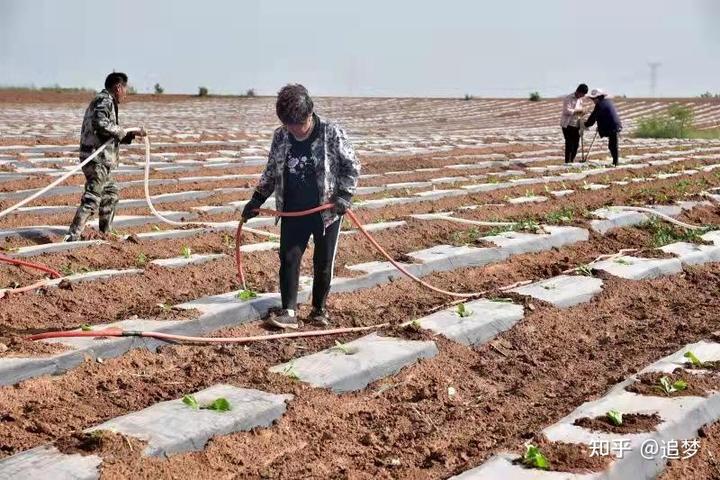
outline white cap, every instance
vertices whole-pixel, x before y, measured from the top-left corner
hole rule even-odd
[[[599,89],[593,89],[588,96],[590,98],[597,98],[603,96],[607,96],[607,93],[602,89],[597,88]]]

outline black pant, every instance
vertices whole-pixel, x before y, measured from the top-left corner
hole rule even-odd
[[[613,161],[613,165],[617,166],[619,161],[618,132],[614,132],[608,135],[608,148],[612,157]]]
[[[312,234],[314,242],[312,306],[318,310],[324,309],[332,278],[336,250],[342,221],[342,217],[325,229],[320,213],[302,217],[286,217],[281,219],[280,258],[280,285],[282,305],[283,309],[296,309],[299,284],[300,269],[302,257]]]
[[[565,163],[570,163],[574,161],[576,157],[579,145],[580,137],[580,132],[578,127],[567,126],[562,128],[564,139],[565,137]]]

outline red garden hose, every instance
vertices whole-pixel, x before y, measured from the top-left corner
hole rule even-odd
[[[58,278],[63,277],[61,273],[51,268],[44,265],[25,261],[13,258],[0,254],[0,262],[7,263],[13,265],[31,268],[47,273],[54,278]],[[43,279],[30,285],[6,290],[0,295],[0,298],[5,298],[11,294],[20,293],[37,289],[47,284],[47,279]]]
[[[330,335],[367,331],[385,327],[388,323],[378,325],[318,330],[280,334],[263,335],[244,337],[196,337],[170,334],[148,331],[128,331],[117,328],[108,328],[100,330],[48,332],[29,336],[28,340],[40,340],[54,338],[81,337],[117,337],[130,336],[152,338],[163,340],[197,343],[247,343],[255,341]],[[392,265],[409,278],[423,286],[436,292],[450,296],[466,298],[482,295],[488,292],[464,293],[451,292],[435,287],[415,276],[394,260],[377,242],[364,227],[359,220],[351,210],[347,210],[347,215],[365,237]],[[326,204],[306,211],[292,212],[283,212],[267,209],[257,209],[258,213],[282,217],[297,217],[309,215],[333,208],[334,204]],[[244,289],[246,289],[241,250],[243,220],[237,227],[235,255],[238,277]]]
[[[450,296],[462,298],[469,298],[481,295],[488,292],[457,293],[441,289],[426,282],[411,273],[392,258],[364,227],[352,210],[347,210],[347,215],[358,229],[377,251],[383,255],[393,266],[406,276],[417,283],[429,289],[438,293]],[[333,208],[334,204],[326,204],[305,211],[293,212],[281,212],[274,210],[258,208],[257,212],[263,214],[280,217],[297,217],[309,215]],[[235,254],[238,273],[238,277],[244,289],[247,289],[245,281],[240,248],[242,240],[242,228],[243,222],[241,221],[238,226],[236,238],[236,247]]]
[[[54,278],[58,278],[63,277],[61,273],[44,265],[29,262],[13,258],[0,254],[0,262],[4,262],[18,266],[23,266],[31,268],[42,271],[49,274]]]
[[[122,337],[129,336],[136,337],[153,338],[161,340],[195,343],[248,343],[257,341],[317,336],[333,335],[374,330],[389,325],[387,322],[382,324],[360,327],[352,327],[277,334],[249,336],[245,337],[198,337],[168,334],[159,332],[123,330],[119,328],[107,328],[100,330],[78,331],[79,330],[48,332],[28,336],[28,340],[39,340],[57,338],[96,337]]]

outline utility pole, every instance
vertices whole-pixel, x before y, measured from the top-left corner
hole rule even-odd
[[[657,79],[657,75],[658,69],[662,64],[659,62],[649,62],[650,72],[650,83],[651,97],[656,97]]]

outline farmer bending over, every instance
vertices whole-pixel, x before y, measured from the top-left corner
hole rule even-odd
[[[276,210],[286,212],[304,211],[331,202],[334,208],[314,214],[300,217],[285,217],[281,219],[280,248],[280,284],[282,307],[280,314],[270,316],[266,321],[269,326],[297,329],[300,325],[296,314],[301,260],[311,234],[314,240],[312,306],[309,322],[327,327],[329,321],[325,306],[333,274],[334,262],[343,214],[351,207],[351,199],[356,190],[360,169],[359,163],[345,133],[339,126],[320,117],[313,112],[313,102],[306,88],[298,84],[289,84],[279,91],[275,111],[283,125],[275,130],[267,164],[250,201],[246,204],[242,213],[242,220],[246,221],[258,214],[257,210],[274,191]]]
[[[607,93],[600,89],[593,89],[588,96],[592,99],[595,104],[595,108],[588,119],[584,124],[586,128],[591,127],[597,120],[598,128],[597,126],[598,133],[601,138],[608,137],[608,148],[611,154],[613,161],[613,166],[617,166],[619,161],[618,140],[618,135],[622,129],[622,125],[616,109],[612,101],[607,98]]]
[[[118,117],[118,104],[123,102],[126,96],[128,78],[126,74],[114,71],[106,77],[105,87],[90,103],[85,112],[82,126],[79,158],[81,162],[85,160],[108,140],[113,139],[102,152],[82,168],[86,180],[84,192],[65,241],[76,241],[81,239],[82,232],[88,219],[99,209],[99,228],[102,233],[110,233],[117,204],[119,191],[111,172],[118,164],[119,143],[128,144],[137,136],[144,136],[145,132],[128,132],[119,126]]]

